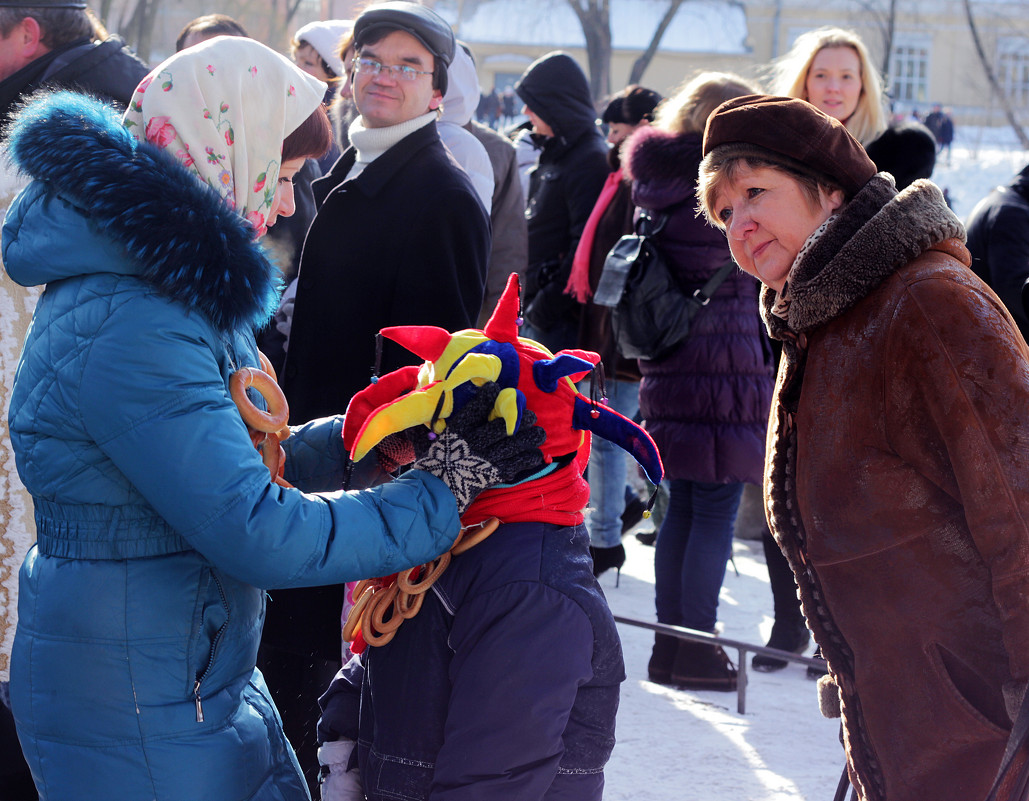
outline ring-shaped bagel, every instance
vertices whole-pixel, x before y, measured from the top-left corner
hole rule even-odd
[[[449,553],[453,555],[459,555],[478,544],[490,536],[499,527],[499,518],[493,517],[488,520],[483,522],[476,532],[470,534],[471,529],[462,530],[462,535],[451,549]]]
[[[357,632],[359,628],[363,612],[370,602],[372,597],[373,591],[369,585],[365,585],[361,593],[355,593],[356,600],[348,615],[347,620],[342,630],[342,639],[348,642],[352,642],[356,636]]]
[[[407,593],[401,592],[398,596],[396,604],[398,614],[404,619],[411,619],[417,615],[423,603],[427,593],[420,593],[416,595],[411,595]]]
[[[449,564],[451,558],[449,552],[445,552],[438,559],[423,566],[428,573],[421,581],[415,582],[410,581],[411,573],[420,568],[415,568],[410,571],[397,574],[397,585],[401,591],[414,595],[426,592],[445,570]]]
[[[259,350],[258,353],[260,369],[271,376],[273,380],[277,382],[277,376],[275,370],[267,356]]]
[[[279,432],[288,422],[288,406],[283,392],[269,374],[255,368],[244,367],[232,374],[229,384],[231,396],[246,424],[254,429],[268,433]],[[268,406],[267,412],[256,407],[246,394],[246,390],[251,387],[263,396]]]
[[[370,628],[377,633],[387,633],[397,630],[402,623],[404,619],[397,611],[394,603],[398,595],[397,585],[393,584],[390,588],[377,594],[369,610]],[[388,610],[394,610],[389,620],[384,619]]]

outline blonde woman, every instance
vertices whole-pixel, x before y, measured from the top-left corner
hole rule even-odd
[[[807,32],[798,37],[790,51],[773,65],[772,94],[804,99],[844,124],[849,132],[863,145],[867,145],[887,128],[888,121],[884,110],[882,81],[861,38],[854,32],[838,28],[826,27]]]

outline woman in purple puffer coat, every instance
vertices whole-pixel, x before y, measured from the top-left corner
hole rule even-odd
[[[640,407],[647,429],[659,447],[669,481],[669,508],[657,538],[655,557],[657,621],[711,632],[716,628],[718,596],[732,545],[733,528],[744,482],[760,485],[773,377],[772,353],[758,313],[758,284],[751,276],[734,269],[693,321],[690,336],[670,355],[658,361],[641,361]],[[731,258],[725,236],[696,215],[696,184],[705,122],[709,113],[723,101],[756,91],[741,78],[723,73],[706,73],[694,78],[660,108],[655,124],[634,134],[626,147],[626,170],[633,180],[633,201],[639,207],[670,216],[657,241],[665,258],[686,293],[700,287]],[[649,668],[650,680],[695,689],[732,691],[736,688],[736,671],[721,647],[657,634]]]

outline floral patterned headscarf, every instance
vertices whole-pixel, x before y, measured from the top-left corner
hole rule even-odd
[[[200,179],[216,190],[227,203],[252,224],[258,237],[266,233],[266,219],[277,187],[283,141],[318,107],[327,86],[263,44],[249,38],[221,36],[179,52],[155,68],[136,88],[122,122],[134,136],[168,150]]]

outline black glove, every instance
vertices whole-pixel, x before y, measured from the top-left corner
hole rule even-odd
[[[480,492],[496,484],[513,482],[542,468],[545,462],[539,447],[545,439],[545,431],[535,424],[536,417],[529,409],[523,413],[520,428],[511,436],[506,435],[506,422],[502,419],[488,419],[500,390],[496,383],[490,382],[480,387],[466,404],[447,419],[445,432],[431,440],[427,426],[417,426],[407,431],[417,455],[413,467],[431,473],[445,482],[457,499],[459,515],[464,512]]]

